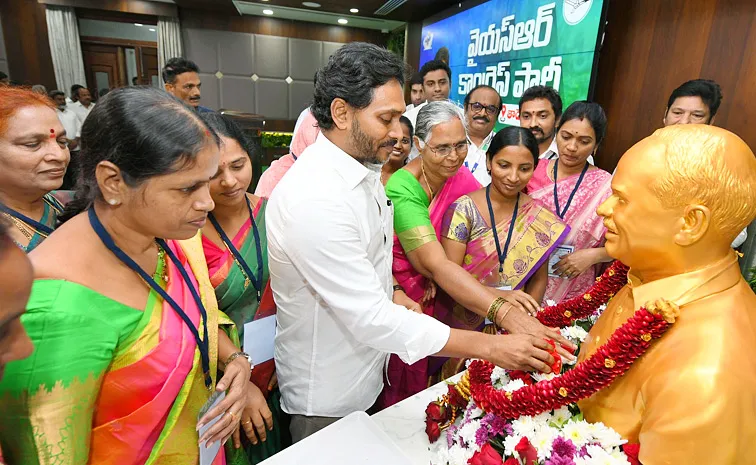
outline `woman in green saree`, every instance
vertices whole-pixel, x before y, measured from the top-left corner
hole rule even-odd
[[[4,217],[11,226],[9,233],[12,240],[24,251],[30,252],[53,232],[68,196],[65,192],[52,192],[61,187],[70,158],[65,131],[57,116],[54,105],[47,97],[23,88],[3,86],[0,90],[0,175],[0,217]]]
[[[221,142],[219,168],[209,185],[215,207],[202,231],[202,245],[220,310],[234,321],[237,333],[230,334],[233,340],[243,339],[245,323],[274,317],[276,309],[268,283],[267,242],[265,220],[266,199],[247,193],[252,177],[252,168],[248,149],[249,143],[241,129],[231,119],[216,113],[206,113],[201,116],[204,122],[219,135]],[[242,438],[238,432],[233,436],[234,448],[244,450],[229,458],[229,463],[258,463],[278,452],[291,443],[286,415],[280,408],[280,393],[277,387],[274,360],[270,360],[256,364],[252,374],[254,384],[250,387],[248,407],[242,412],[241,425],[246,437]]]
[[[198,233],[213,205],[208,186],[218,167],[218,139],[193,111],[158,89],[126,88],[113,91],[95,108],[83,127],[80,181],[76,199],[69,203],[61,226],[31,254],[35,280],[26,313],[20,317],[35,347],[30,358],[8,364],[0,386],[0,446],[9,464],[63,464],[164,465],[198,463],[201,445],[218,445],[231,436],[246,405],[250,362],[219,327],[233,324],[218,311]],[[215,407],[199,415],[214,390],[226,396]],[[222,448],[211,463],[226,464]],[[201,427],[217,418],[207,429]]]

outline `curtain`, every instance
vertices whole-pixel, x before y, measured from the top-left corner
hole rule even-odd
[[[72,85],[77,84],[87,86],[76,15],[73,7],[60,7],[47,5],[46,16],[50,48],[58,90],[68,93]]]
[[[180,24],[178,18],[168,17],[159,17],[158,22],[158,66],[161,71],[169,59],[176,57],[181,57],[183,54],[183,50],[181,38]],[[162,87],[163,83],[161,74],[160,81]]]

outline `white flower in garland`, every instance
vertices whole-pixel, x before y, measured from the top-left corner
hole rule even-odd
[[[551,380],[559,376],[559,374],[553,373],[531,373],[531,377],[537,382],[548,380]]]
[[[529,437],[531,444],[536,448],[539,460],[544,461],[551,457],[552,445],[555,438],[559,435],[559,431],[544,424],[537,427],[535,433],[532,437]]]
[[[535,433],[536,428],[538,425],[532,416],[522,416],[517,419],[513,420],[511,424],[514,435],[521,437],[524,436],[532,437]]]
[[[463,416],[463,422],[467,422],[476,419],[482,418],[484,414],[484,411],[478,407],[472,399],[468,404],[468,405]]]
[[[590,431],[595,441],[601,444],[605,448],[615,448],[627,443],[617,432],[600,422],[596,423],[590,424]]]
[[[563,427],[562,432],[565,438],[571,440],[578,448],[592,441],[593,437],[590,424],[582,420],[580,421],[570,421]]]
[[[478,420],[473,420],[463,425],[459,430],[459,437],[462,442],[467,448],[472,449],[476,452],[480,450],[480,446],[476,445],[476,434],[481,426],[481,422]]]
[[[564,327],[560,331],[561,335],[566,338],[573,342],[583,343],[588,334],[582,327],[576,325]]]
[[[590,445],[586,447],[588,455],[581,457],[576,457],[574,461],[576,465],[630,465],[625,456],[616,456],[611,454],[598,445]]]
[[[448,459],[448,465],[467,465],[469,459],[473,456],[475,452],[473,449],[469,449],[462,447],[458,445],[454,445],[449,449],[447,457]]]
[[[492,371],[491,376],[491,380],[492,386],[496,389],[502,389],[510,380],[506,370],[500,367],[496,366]]]
[[[559,409],[554,411],[552,417],[552,422],[560,427],[567,423],[572,417],[572,414],[567,406],[564,406]]]
[[[506,436],[503,443],[504,445],[504,451],[506,456],[514,456],[515,452],[515,448],[522,438],[522,436],[516,434]]]
[[[516,379],[508,382],[502,389],[506,392],[507,392],[511,393],[520,389],[526,386],[526,384],[520,379]]]

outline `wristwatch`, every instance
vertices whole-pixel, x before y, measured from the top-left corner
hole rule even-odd
[[[393,286],[393,292],[395,292],[400,291],[405,292],[405,289],[400,285],[398,284]]]
[[[239,351],[234,353],[229,356],[225,363],[226,368],[232,361],[233,361],[237,358],[242,357],[246,359],[249,363],[250,365],[250,369],[251,371],[254,367],[251,356],[243,351]]]

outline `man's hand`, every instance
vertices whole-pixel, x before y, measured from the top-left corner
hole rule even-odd
[[[401,290],[396,290],[393,294],[393,303],[404,306],[408,309],[417,313],[423,313],[422,307],[416,302],[407,296],[405,292]]]

